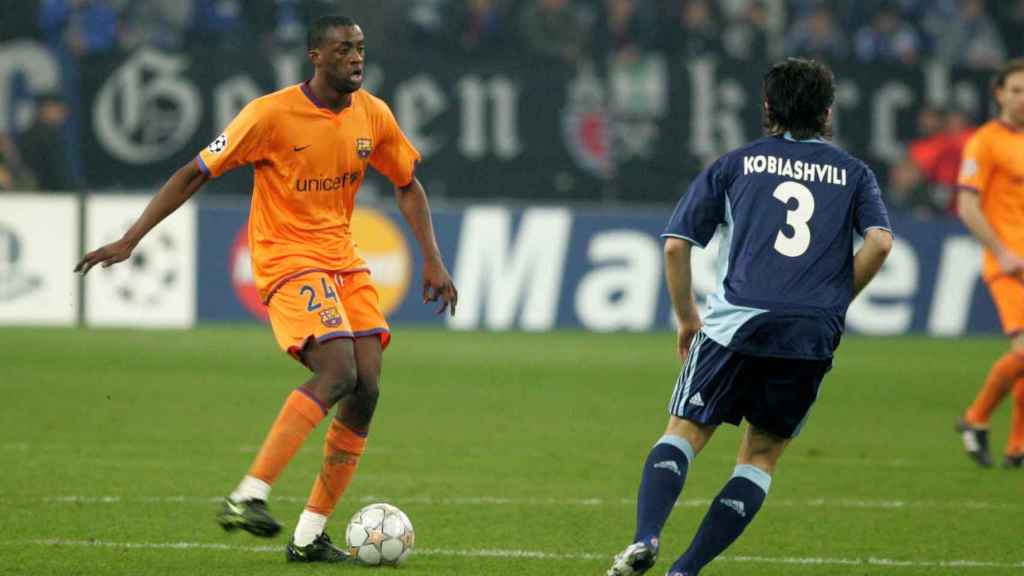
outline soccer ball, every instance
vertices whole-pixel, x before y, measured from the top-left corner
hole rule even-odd
[[[407,515],[396,507],[386,503],[375,503],[366,506],[354,514],[349,523],[346,532],[347,545],[351,554],[366,565],[398,565],[408,556],[414,545],[415,535],[413,527]]]

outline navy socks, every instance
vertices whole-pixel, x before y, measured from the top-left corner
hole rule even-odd
[[[669,572],[670,576],[696,576],[702,568],[720,554],[733,542],[737,539],[762,506],[771,484],[771,475],[751,465],[737,465],[732,477],[717,496],[713,500],[689,548],[675,563]]]
[[[644,541],[657,546],[661,531],[683,488],[690,463],[695,455],[689,442],[681,437],[666,435],[659,439],[650,452],[645,462],[637,501],[637,527],[633,542]]]

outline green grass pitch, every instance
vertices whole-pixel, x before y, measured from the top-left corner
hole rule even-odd
[[[153,574],[365,574],[360,566],[298,566],[285,564],[283,549],[317,471],[324,427],[317,430],[274,487],[270,507],[287,529],[273,541],[222,532],[213,519],[218,499],[235,487],[287,393],[306,378],[306,371],[277,350],[267,328],[212,327],[189,331],[98,331],[9,328],[0,332],[0,574],[62,575]],[[355,509],[371,501],[386,500],[408,511],[417,531],[417,550],[396,575],[601,575],[632,534],[635,493],[643,458],[664,427],[668,398],[678,370],[672,333],[641,335],[453,333],[399,328],[386,356],[382,398],[359,473],[327,528],[336,540],[343,540],[344,524]],[[963,456],[952,424],[1005,344],[1002,340],[848,339],[842,346],[805,431],[784,456],[765,507],[743,537],[704,573],[709,576],[978,574],[1024,574],[1024,471],[979,470]],[[663,555],[652,574],[660,576],[688,543],[711,498],[732,472],[738,430],[725,426],[691,468],[686,488],[663,536]],[[1009,416],[1005,405],[993,420],[994,453],[1000,456]]]

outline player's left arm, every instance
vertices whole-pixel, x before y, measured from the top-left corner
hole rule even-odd
[[[865,288],[878,272],[892,249],[893,243],[893,236],[890,231],[882,228],[870,228],[864,236],[864,243],[854,256],[853,275],[853,295],[854,299]]]
[[[443,301],[437,313],[442,314],[446,308],[450,310],[450,314],[454,316],[456,310],[458,295],[456,288],[445,265],[436,241],[428,200],[424,188],[415,175],[409,184],[403,187],[395,187],[396,200],[402,215],[411,228],[423,255],[424,261],[423,284],[423,302]]]
[[[415,176],[415,168],[421,156],[400,128],[392,112],[383,101],[372,100],[375,131],[378,141],[369,159],[371,165],[394,184],[397,203],[404,218],[412,230],[424,258],[423,285],[423,303],[442,301],[437,313],[442,314],[447,310],[454,316],[457,303],[457,291],[440,254],[434,233],[429,205],[424,188]]]

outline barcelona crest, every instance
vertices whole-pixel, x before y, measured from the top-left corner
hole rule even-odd
[[[372,138],[363,138],[361,137],[356,139],[356,151],[359,158],[366,159],[372,154]]]
[[[322,310],[319,313],[322,324],[326,327],[333,328],[340,326],[342,323],[342,317],[335,307],[330,307]]]

